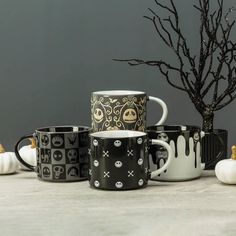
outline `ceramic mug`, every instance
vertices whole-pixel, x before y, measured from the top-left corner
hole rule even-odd
[[[168,111],[166,104],[160,99],[155,97],[149,96],[144,92],[137,91],[121,90],[111,90],[109,91],[101,91],[93,92],[91,98],[91,110],[92,130],[95,132],[99,131],[112,130],[130,130],[145,131],[146,127],[146,111],[147,101],[153,101],[157,103],[162,107],[163,113],[161,118],[157,124],[160,125],[164,123],[167,117]]]
[[[32,134],[21,137],[15,146],[15,151],[17,159],[25,166],[31,170],[34,170],[37,174],[39,179],[42,180],[56,182],[67,182],[83,180],[88,178],[88,156],[89,134],[90,128],[82,126],[57,126],[53,127],[49,127],[41,128],[35,130],[34,134]],[[36,144],[37,162],[37,166],[33,166],[24,161],[21,157],[18,150],[19,150],[20,143],[24,140],[32,137],[35,138]]]
[[[203,169],[205,168],[205,164],[202,161],[201,157],[202,139],[205,134],[200,127],[194,126],[151,126],[147,128],[148,137],[153,138],[164,141],[170,145],[173,151],[174,155],[173,160],[170,165],[166,170],[166,171],[155,177],[153,179],[157,180],[168,181],[182,181],[194,179],[200,177]],[[155,146],[151,145],[149,150],[150,168],[152,170],[159,168],[166,162],[167,156],[167,152],[164,147],[159,146]]]
[[[89,180],[91,186],[99,189],[112,190],[125,190],[141,188],[146,186],[149,178],[154,178],[167,169],[170,164],[172,159],[172,152],[169,144],[160,140],[148,139],[147,134],[139,131],[121,130],[117,130],[115,131],[101,131],[90,134],[90,138],[89,163]],[[167,150],[168,156],[165,164],[157,170],[150,172],[148,168],[148,148],[150,144],[163,146]]]

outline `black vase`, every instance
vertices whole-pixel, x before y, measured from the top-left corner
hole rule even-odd
[[[205,163],[205,169],[207,170],[211,170],[215,168],[215,166],[219,161],[227,158],[227,150],[228,144],[227,146],[228,136],[228,130],[216,129],[212,131],[214,132],[205,133],[205,135],[202,140],[202,162]]]

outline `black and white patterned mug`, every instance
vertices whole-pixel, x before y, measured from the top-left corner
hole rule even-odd
[[[93,132],[109,130],[130,130],[145,131],[146,125],[146,108],[148,100],[153,101],[157,103],[162,107],[163,111],[162,117],[156,125],[160,125],[164,123],[167,117],[168,111],[166,104],[160,99],[155,97],[149,96],[144,92],[137,91],[121,90],[112,90],[108,91],[101,91],[93,92],[91,98],[91,114],[92,126]]]
[[[58,182],[68,182],[75,181],[84,180],[88,178],[88,156],[89,134],[90,128],[82,126],[56,126],[54,127],[47,127],[38,129],[32,134],[21,137],[15,146],[15,151],[17,159],[25,166],[30,169],[35,171],[37,174],[39,179],[47,181]],[[37,162],[37,166],[33,166],[25,162],[21,157],[18,150],[21,142],[26,139],[31,138],[31,137],[35,138],[36,144]]]
[[[148,139],[147,134],[139,131],[119,130],[115,131],[101,131],[90,134],[89,164],[89,180],[91,186],[99,189],[110,190],[126,190],[142,188],[147,185],[148,179],[153,178],[167,169],[171,162],[173,154],[172,155],[171,147],[165,142],[154,139]],[[165,164],[159,169],[152,172],[149,171],[148,154],[148,148],[150,144],[159,145],[163,146],[168,151],[168,158]]]

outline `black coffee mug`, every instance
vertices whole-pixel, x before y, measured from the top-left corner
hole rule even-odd
[[[167,169],[171,162],[173,154],[170,145],[160,140],[152,139],[148,139],[147,134],[143,132],[124,130],[119,130],[117,131],[102,131],[90,134],[89,165],[89,180],[91,186],[99,189],[112,190],[127,190],[141,188],[147,185],[149,179],[155,177]],[[150,172],[148,166],[148,148],[151,144],[163,146],[167,151],[168,158],[165,164],[160,169]]]
[[[84,180],[88,178],[88,156],[89,134],[90,128],[81,126],[56,126],[54,127],[47,127],[38,129],[32,134],[21,137],[15,146],[15,153],[17,158],[23,165],[37,173],[39,179],[42,180],[56,182],[68,182],[75,181]],[[36,142],[37,166],[33,166],[24,161],[21,157],[19,153],[19,149],[20,143],[24,140],[30,138],[34,138]]]

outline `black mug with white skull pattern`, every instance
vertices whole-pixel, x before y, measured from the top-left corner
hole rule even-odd
[[[153,139],[148,139],[147,134],[139,131],[121,130],[115,130],[111,131],[101,131],[90,134],[89,164],[89,177],[90,185],[98,189],[111,190],[125,190],[136,189],[144,187],[147,185],[148,179],[154,178],[168,168],[172,160],[172,154],[170,146],[164,141]],[[163,146],[167,151],[167,158],[166,163],[162,167],[151,172],[149,171],[148,156],[148,148],[150,144]]]
[[[88,156],[89,134],[90,128],[82,126],[58,126],[54,127],[39,128],[32,134],[21,137],[15,146],[15,151],[17,159],[25,166],[31,170],[34,170],[37,174],[39,179],[42,180],[56,182],[67,182],[84,180],[88,178]],[[36,142],[37,166],[33,166],[24,161],[20,155],[18,150],[21,142],[29,138],[34,138]]]
[[[130,130],[145,131],[146,127],[146,111],[147,101],[153,101],[157,103],[162,107],[163,111],[162,117],[156,125],[160,125],[164,123],[167,117],[168,111],[166,104],[160,99],[155,97],[149,96],[144,92],[137,91],[121,90],[112,90],[108,91],[103,91],[93,92],[91,98],[91,112],[92,128],[93,132],[109,130]]]

